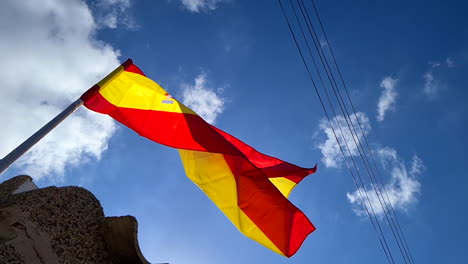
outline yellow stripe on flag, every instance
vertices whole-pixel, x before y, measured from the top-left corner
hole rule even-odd
[[[203,191],[243,234],[270,249],[282,255],[284,255],[244,212],[238,207],[237,190],[236,182],[229,166],[226,162],[223,154],[178,149],[187,176]]]
[[[282,177],[278,177],[274,178],[269,178],[269,179],[282,194],[287,198],[288,198],[290,194],[293,189],[297,184],[294,182],[286,178]]]
[[[99,93],[110,103],[118,107],[136,109],[161,111],[178,113],[195,114],[192,110],[175,100],[158,84],[145,76],[131,72],[124,71],[122,66],[120,67],[98,84],[101,87]]]

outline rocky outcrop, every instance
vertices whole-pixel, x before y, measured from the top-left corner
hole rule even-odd
[[[136,219],[132,216],[125,216],[121,217],[106,217],[104,224],[104,238],[109,252],[114,252],[110,256],[113,264],[139,263],[144,264],[150,264],[143,256],[140,250],[138,242],[137,233],[138,224]]]
[[[0,263],[55,264],[82,263],[91,264],[95,263],[104,264],[127,264],[149,263],[142,255],[139,248],[137,238],[137,220],[131,216],[106,218],[99,202],[92,193],[81,187],[50,187],[39,189],[34,185],[30,176],[17,176],[0,184]]]

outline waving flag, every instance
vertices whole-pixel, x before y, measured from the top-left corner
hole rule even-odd
[[[292,256],[299,249],[305,238],[316,229],[306,216],[287,199],[290,192],[304,177],[315,172],[316,168],[309,169],[296,166],[273,157],[262,154],[236,138],[207,123],[193,111],[176,100],[155,82],[145,76],[141,70],[133,64],[129,59],[123,64],[80,97],[87,108],[103,114],[107,114],[150,140],[178,149],[187,175],[220,209],[242,233],[274,251],[288,257]]]

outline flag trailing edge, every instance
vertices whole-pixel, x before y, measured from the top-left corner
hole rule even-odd
[[[294,255],[305,239],[315,228],[305,214],[292,204],[287,198],[292,190],[304,177],[315,172],[316,168],[302,168],[273,157],[263,154],[229,134],[207,123],[193,111],[176,100],[155,82],[145,76],[143,72],[129,59],[81,96],[85,106],[92,111],[108,115],[150,140],[178,149],[186,174],[218,207],[243,234],[272,250],[287,257]]]

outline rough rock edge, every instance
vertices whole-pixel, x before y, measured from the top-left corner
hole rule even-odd
[[[105,218],[100,203],[92,193],[82,187],[50,187],[28,191],[23,193],[13,194],[20,186],[27,182],[32,182],[32,178],[26,175],[22,175],[10,179],[0,184],[0,210],[13,212],[13,217],[7,221],[3,221],[4,229],[15,230],[16,237],[5,242],[0,241],[0,263],[24,263],[24,250],[23,255],[14,247],[22,243],[21,239],[25,241],[27,245],[32,245],[27,253],[35,252],[37,256],[37,263],[69,263],[79,263],[146,264],[150,264],[142,255],[138,244],[137,233],[137,220],[131,216]],[[41,239],[48,239],[50,247],[33,246],[43,244],[45,243]],[[2,221],[0,216],[0,226]]]

